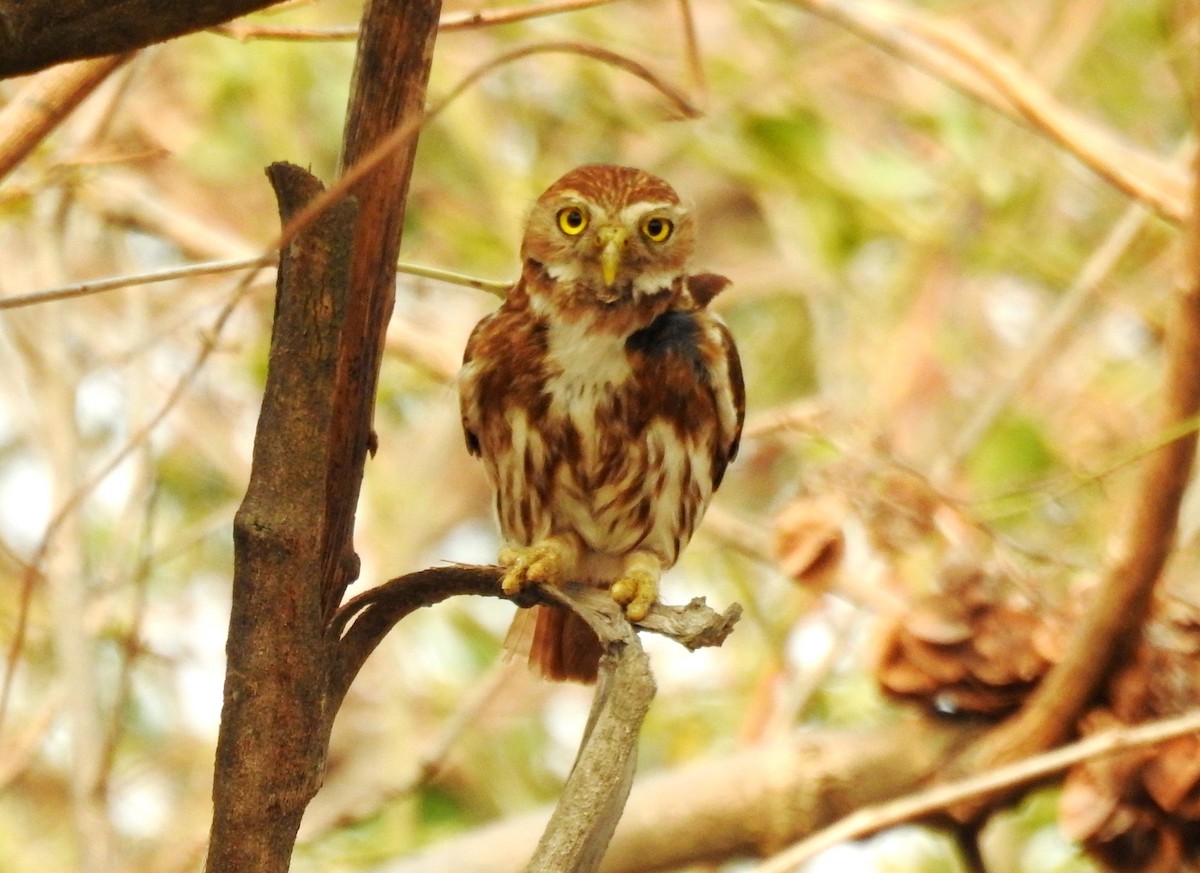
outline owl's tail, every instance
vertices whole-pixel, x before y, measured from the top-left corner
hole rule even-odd
[[[527,656],[530,669],[549,680],[595,683],[602,651],[600,641],[586,623],[573,612],[548,606],[539,606],[518,610],[504,643],[504,649],[512,656]]]

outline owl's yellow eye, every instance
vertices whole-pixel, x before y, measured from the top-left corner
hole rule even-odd
[[[584,210],[579,207],[572,206],[561,209],[557,215],[558,226],[564,233],[574,236],[582,232],[587,226],[588,218]]]
[[[673,223],[668,219],[656,216],[647,219],[642,223],[641,231],[646,238],[653,242],[660,243],[666,241],[672,233],[674,228]]]

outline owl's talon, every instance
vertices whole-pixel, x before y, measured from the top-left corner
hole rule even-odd
[[[562,582],[563,557],[559,549],[549,544],[545,543],[527,547],[504,547],[499,554],[499,562],[506,570],[501,581],[502,590],[509,595],[514,595],[533,584],[558,585]]]
[[[623,606],[627,618],[632,621],[639,621],[645,618],[658,596],[658,588],[657,579],[653,573],[643,570],[635,570],[626,573],[614,581],[610,589],[610,594],[614,601]]]

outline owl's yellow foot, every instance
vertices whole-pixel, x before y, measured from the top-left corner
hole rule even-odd
[[[506,569],[501,581],[502,589],[506,594],[513,595],[534,584],[559,585],[563,582],[569,557],[567,545],[555,540],[547,540],[531,546],[508,546],[502,549],[499,555],[499,563]]]
[[[622,573],[613,583],[610,588],[610,594],[614,601],[623,606],[626,615],[630,621],[639,621],[645,618],[658,596],[658,581],[662,572],[661,562],[653,555],[647,552],[634,552],[626,560]]]

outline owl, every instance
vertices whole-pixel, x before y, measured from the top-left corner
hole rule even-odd
[[[495,510],[505,544],[499,555],[503,590],[512,595],[530,585],[588,584],[606,588],[631,621],[643,618],[657,598],[659,577],[679,559],[737,450],[744,416],[744,390],[738,353],[729,330],[705,307],[729,282],[721,276],[688,273],[695,246],[694,219],[669,184],[642,170],[610,165],[585,165],[565,174],[538,198],[530,213],[521,248],[521,275],[500,307],[476,326],[468,341],[459,380],[462,422],[468,450],[482,459],[495,494]],[[552,680],[594,681],[601,653],[598,638],[575,614],[543,605],[519,612],[507,644],[527,649],[531,668]]]

